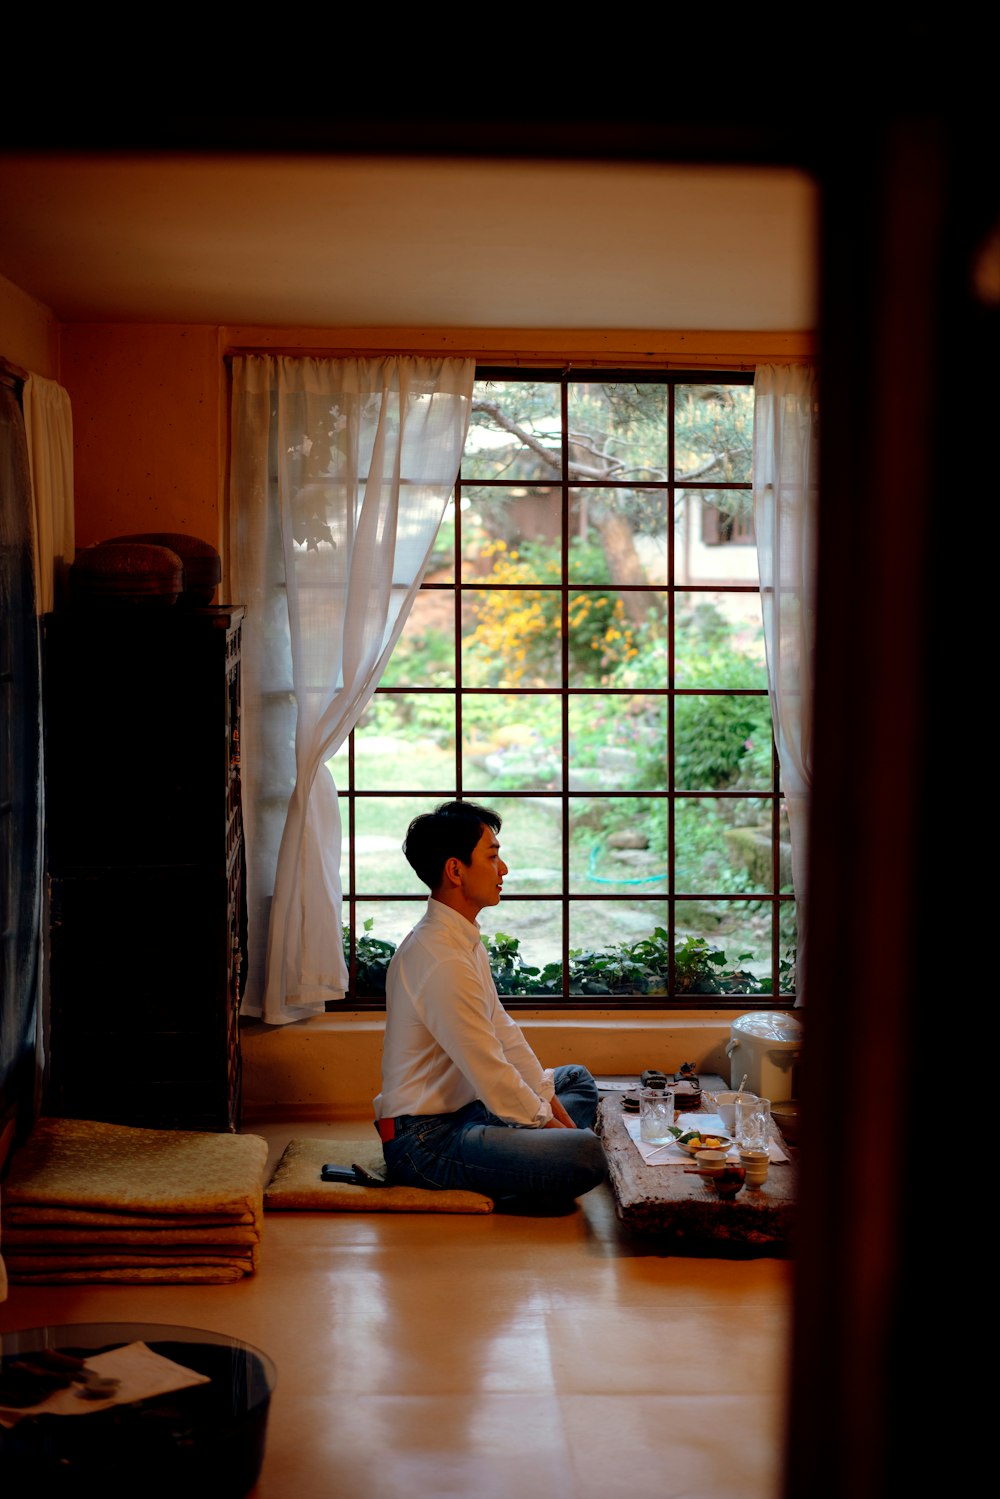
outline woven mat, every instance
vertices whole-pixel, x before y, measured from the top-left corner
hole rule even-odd
[[[25,1144],[13,1154],[0,1205],[0,1242],[9,1283],[46,1284],[95,1282],[220,1284],[235,1281],[258,1269],[263,1217],[262,1197],[268,1150],[261,1137],[135,1128],[100,1122],[43,1117],[37,1120]]]
[[[325,1182],[320,1179],[321,1166],[328,1162],[350,1166],[355,1164],[374,1174],[383,1175],[385,1167],[380,1144],[373,1133],[372,1141],[356,1139],[293,1139],[286,1147],[264,1192],[264,1211],[286,1210],[376,1212],[418,1212],[484,1214],[493,1211],[493,1199],[476,1192],[461,1190],[433,1190],[406,1186],[372,1187],[336,1182]]]
[[[46,1222],[52,1227],[121,1224],[188,1224],[192,1219],[214,1225],[255,1225],[258,1221],[261,1187],[267,1160],[267,1143],[258,1136],[138,1128],[95,1121],[42,1117],[36,1121],[26,1142],[14,1154],[3,1187],[3,1218],[6,1225]]]

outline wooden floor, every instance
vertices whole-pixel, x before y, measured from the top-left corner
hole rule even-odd
[[[278,1366],[265,1458],[254,1499],[601,1499],[624,1494],[669,1499],[776,1499],[780,1497],[787,1341],[790,1329],[792,1263],[782,1259],[691,1258],[662,1253],[654,1239],[629,1236],[618,1222],[609,1190],[602,1186],[561,1217],[267,1213],[260,1272],[234,1285],[217,1287],[94,1286],[11,1289],[0,1307],[0,1331],[53,1323],[124,1321],[181,1324],[233,1334],[266,1351]],[[371,1124],[298,1122],[246,1127],[269,1141],[272,1166],[291,1137],[358,1137]]]

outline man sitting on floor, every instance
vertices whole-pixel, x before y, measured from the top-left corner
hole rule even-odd
[[[544,1069],[521,1031],[500,1003],[477,921],[481,909],[499,904],[506,865],[500,857],[498,813],[470,802],[451,801],[411,821],[403,846],[404,856],[431,892],[424,916],[401,942],[389,964],[381,1091],[373,1103],[390,1181],[396,1184],[477,1191],[491,1197],[564,1203],[596,1187],[606,1176],[605,1152],[594,1130],[599,1092],[588,1069],[577,1064]]]

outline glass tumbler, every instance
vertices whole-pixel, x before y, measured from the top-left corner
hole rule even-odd
[[[674,1090],[669,1087],[656,1089],[652,1088],[641,1089],[639,1094],[640,1110],[640,1138],[645,1144],[665,1144],[676,1138],[669,1128],[674,1124],[675,1107]]]
[[[735,1105],[735,1129],[736,1143],[740,1150],[751,1151],[767,1151],[769,1147],[770,1133],[770,1100],[763,1098],[744,1095],[737,1098]]]

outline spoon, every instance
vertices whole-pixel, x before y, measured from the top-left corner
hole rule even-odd
[[[676,1143],[676,1139],[655,1147],[649,1151],[649,1155],[652,1156],[657,1154],[664,1150],[669,1149],[671,1145]]]

